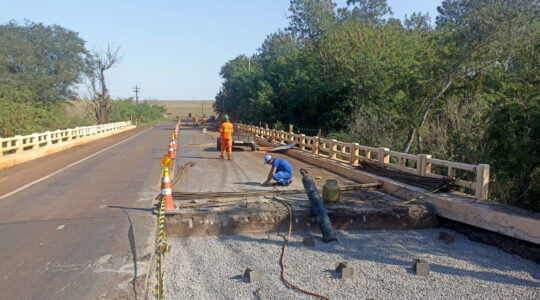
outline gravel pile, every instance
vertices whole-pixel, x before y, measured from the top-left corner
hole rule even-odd
[[[470,241],[464,235],[456,234],[455,243],[446,244],[438,239],[439,229],[408,231],[337,231],[338,243],[324,244],[315,233],[316,247],[305,247],[302,243],[303,238],[313,236],[307,232],[292,233],[285,258],[287,280],[303,288],[335,299],[540,299],[540,267],[535,263],[504,252],[494,247]],[[218,236],[168,239],[172,248],[166,259],[165,288],[167,299],[317,299],[287,287],[280,279],[281,270],[279,264],[284,233],[238,236]],[[264,272],[262,281],[249,284],[239,276],[246,267]],[[414,258],[421,258],[430,262],[430,274],[426,277],[415,274],[412,268]],[[337,262],[345,262],[354,269],[354,278],[341,280],[334,271]]]

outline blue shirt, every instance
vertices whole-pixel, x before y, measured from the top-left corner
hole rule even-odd
[[[283,159],[277,158],[275,158],[272,165],[273,168],[276,168],[276,172],[282,172],[293,173],[293,168],[290,163]]]

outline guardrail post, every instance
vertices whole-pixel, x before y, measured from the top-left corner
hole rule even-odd
[[[337,143],[336,145],[337,140],[333,139],[331,141],[330,139],[329,152],[329,157],[332,159],[336,159],[337,155],[336,156],[337,148]]]
[[[390,150],[388,148],[380,147],[379,146],[379,151],[378,155],[379,161],[381,164],[388,164],[389,162],[389,156],[386,152]]]
[[[430,174],[431,172],[431,163],[429,163],[428,164],[427,159],[429,159],[433,156],[424,154],[419,154],[418,157],[418,161],[417,165],[418,169],[418,175],[421,176],[426,176],[426,174]]]
[[[289,133],[293,134],[292,133],[294,132],[293,127],[293,125],[291,124],[289,124]]]
[[[33,144],[32,149],[36,149],[39,148],[38,135],[38,133],[32,133],[32,138]]]
[[[456,176],[456,169],[454,167],[448,166],[448,172],[447,174],[450,179],[454,179]]]
[[[318,138],[314,140],[313,144],[312,153],[316,155],[319,155],[320,139],[321,138]]]
[[[490,164],[480,164],[476,166],[476,178],[475,195],[477,199],[482,200],[487,200],[488,198],[489,175]]]
[[[359,144],[357,143],[351,143],[350,146],[350,155],[349,164],[353,166],[358,164],[359,148]]]
[[[300,134],[299,144],[300,148],[300,150],[304,151],[305,149],[305,143],[306,139],[305,138],[305,134]]]

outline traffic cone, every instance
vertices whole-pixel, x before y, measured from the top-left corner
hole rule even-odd
[[[162,193],[161,191],[162,196],[162,200],[165,199],[165,211],[174,210],[175,208],[173,201],[172,194],[171,186],[168,167],[164,167],[164,171],[162,183]],[[161,202],[160,205],[161,207]]]
[[[168,155],[171,159],[175,159],[175,152],[173,148],[173,145],[174,139],[171,139],[169,143],[169,148]]]
[[[172,141],[173,146],[173,150],[177,150],[176,141],[174,138],[174,133],[172,136],[171,142]]]

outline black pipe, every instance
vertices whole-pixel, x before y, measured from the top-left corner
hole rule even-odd
[[[321,231],[323,235],[323,241],[325,242],[338,241],[332,228],[332,225],[329,218],[323,203],[317,189],[312,177],[308,173],[305,169],[300,169],[300,173],[303,175],[302,182],[312,206],[312,210],[315,214]]]

